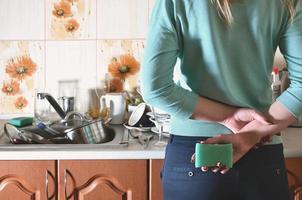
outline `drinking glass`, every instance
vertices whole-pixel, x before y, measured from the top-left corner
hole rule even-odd
[[[151,106],[151,109],[154,116],[154,119],[156,127],[158,130],[158,136],[159,134],[158,140],[154,145],[159,147],[163,147],[167,145],[167,141],[163,140],[163,127],[167,119],[167,115],[158,116],[153,106]]]

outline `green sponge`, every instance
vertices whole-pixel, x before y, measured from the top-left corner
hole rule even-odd
[[[17,117],[19,118],[14,118],[9,120],[8,123],[15,126],[20,127],[22,127],[27,125],[31,125],[33,122],[33,117]]]
[[[197,168],[203,166],[209,166],[207,167],[215,166],[219,161],[223,165],[229,168],[231,168],[233,164],[233,151],[232,144],[206,144],[196,143],[195,150],[195,167]]]

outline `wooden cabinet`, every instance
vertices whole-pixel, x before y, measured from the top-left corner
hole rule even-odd
[[[0,200],[96,200],[101,199],[108,200],[162,200],[162,187],[160,173],[164,160],[69,160],[64,161],[0,161]],[[292,195],[292,200],[302,200],[302,158],[286,158],[286,165],[288,173],[289,185]]]
[[[148,189],[147,178],[148,171],[147,160],[91,160],[89,161],[58,161],[58,168],[59,196],[59,200],[71,199],[78,200],[96,200],[100,199],[109,200],[147,200]]]
[[[162,200],[163,198],[162,188],[162,184],[160,176],[160,174],[163,164],[163,160],[150,160],[149,165],[150,165],[149,182],[149,191],[150,191],[149,195],[149,199],[152,200]]]
[[[0,200],[43,200],[54,199],[55,193],[55,161],[0,161]]]
[[[292,200],[302,200],[302,158],[287,158],[286,161],[286,166],[288,175],[289,185],[292,196]]]

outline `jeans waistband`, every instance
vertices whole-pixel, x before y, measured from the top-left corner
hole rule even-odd
[[[175,135],[171,134],[170,136],[169,143],[172,143],[174,141],[189,142],[198,142],[203,141],[211,137],[205,137],[199,136],[201,137],[189,136],[183,136]]]

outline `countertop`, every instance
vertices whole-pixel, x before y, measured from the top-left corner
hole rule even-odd
[[[154,138],[146,148],[139,144],[136,139],[130,138],[128,146],[123,145],[115,147],[96,145],[66,145],[62,144],[48,145],[25,145],[21,146],[17,145],[0,145],[0,160],[87,160],[110,159],[164,159],[164,148],[153,146],[157,139],[156,133]],[[284,151],[285,157],[302,157],[302,128],[288,128],[282,132],[282,136],[284,147]],[[119,126],[117,129],[117,134],[123,134],[124,130],[124,126]],[[4,121],[0,121],[0,134],[2,132]],[[153,133],[145,133],[149,135]]]

